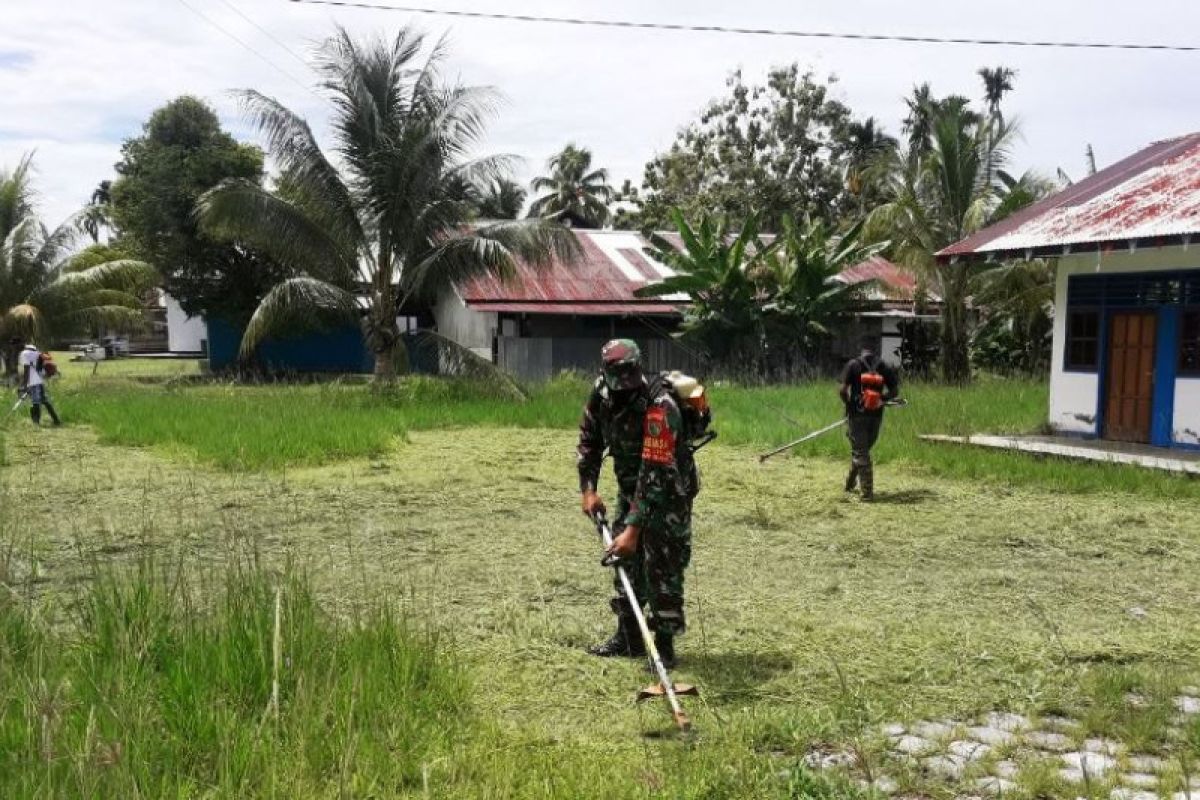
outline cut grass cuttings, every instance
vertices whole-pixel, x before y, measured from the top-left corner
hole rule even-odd
[[[134,575],[100,574],[83,590],[77,627],[52,629],[32,608],[7,593],[0,595],[0,796],[10,800],[39,797],[274,797],[393,796],[421,783],[425,765],[448,752],[450,742],[465,726],[468,682],[435,636],[417,630],[380,604],[343,622],[319,608],[305,580],[293,577],[281,580],[280,626],[276,629],[276,582],[258,569],[231,567],[214,582],[223,586],[188,587],[179,576],[143,563]],[[198,607],[196,596],[213,597],[212,607]],[[276,635],[280,646],[279,671],[274,668]],[[271,700],[275,677],[279,683],[277,707]]]
[[[568,375],[529,388],[527,399],[515,399],[507,387],[484,382],[412,376],[385,387],[357,384],[252,385],[185,383],[166,386],[117,377],[102,379],[70,378],[63,384],[61,405],[68,419],[93,425],[105,443],[134,446],[152,446],[227,469],[245,471],[321,465],[347,459],[379,457],[410,431],[477,427],[573,430],[591,383],[584,376]],[[1048,390],[1043,382],[983,377],[965,388],[915,382],[904,387],[910,406],[889,411],[874,459],[886,468],[912,470],[937,477],[972,479],[1007,485],[1035,485],[1072,493],[1124,492],[1171,498],[1200,498],[1200,483],[1185,477],[1133,467],[1083,462],[922,441],[922,433],[1033,433],[1043,428]],[[714,422],[722,444],[740,444],[762,449],[787,442],[837,420],[842,411],[831,381],[756,389],[718,384],[711,387]],[[848,458],[843,432],[835,431],[802,445],[783,458]]]

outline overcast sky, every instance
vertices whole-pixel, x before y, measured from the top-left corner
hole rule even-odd
[[[275,96],[323,128],[326,109],[308,89],[315,77],[299,60],[339,22],[357,33],[387,33],[409,22],[452,39],[451,70],[465,82],[497,86],[507,101],[491,128],[490,149],[526,157],[523,179],[537,172],[547,157],[569,140],[590,147],[618,185],[627,176],[639,184],[643,167],[710,98],[721,93],[726,75],[738,66],[756,80],[771,66],[796,62],[839,78],[837,93],[860,116],[874,115],[896,134],[903,114],[902,98],[917,82],[930,81],[937,93],[980,94],[976,68],[1004,63],[1020,72],[1007,109],[1021,119],[1024,139],[1017,151],[1017,168],[1083,175],[1085,146],[1093,143],[1101,167],[1154,140],[1200,130],[1200,53],[1041,50],[965,46],[799,40],[793,38],[643,31],[490,21],[301,5],[283,0],[185,0],[152,0],[0,0],[0,165],[11,167],[24,151],[35,150],[42,211],[53,224],[84,203],[97,183],[112,176],[122,140],[138,134],[150,111],[184,92],[207,99],[238,138],[252,139],[227,91],[248,86]],[[428,7],[754,27],[967,37],[1110,40],[1200,45],[1200,4],[1192,0],[1023,0],[997,5],[956,0],[804,2],[695,0],[551,2],[543,0],[421,0]],[[286,49],[238,15],[236,9],[272,34]]]

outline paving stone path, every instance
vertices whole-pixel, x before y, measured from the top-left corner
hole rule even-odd
[[[1158,753],[1131,752],[1125,743],[1111,739],[1084,736],[1081,724],[1071,718],[1050,716],[1033,719],[1019,714],[995,712],[976,720],[922,720],[909,723],[892,722],[872,731],[854,751],[811,753],[804,761],[814,769],[847,771],[877,795],[902,800],[924,796],[920,788],[933,782],[953,787],[961,800],[998,797],[1019,792],[1023,786],[1044,785],[1048,777],[1080,796],[1107,797],[1117,800],[1200,800],[1200,776],[1187,772],[1196,767]],[[1200,718],[1200,690],[1188,686],[1173,702],[1176,715],[1171,730],[1182,737],[1182,726]],[[1146,699],[1132,694],[1125,699],[1131,707],[1142,707]]]

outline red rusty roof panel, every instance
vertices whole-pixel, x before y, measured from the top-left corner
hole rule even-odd
[[[639,298],[634,292],[673,273],[665,266],[654,262],[641,251],[649,244],[638,233],[626,231],[575,230],[582,253],[575,262],[568,264],[556,260],[542,270],[521,261],[512,279],[505,281],[493,276],[482,276],[461,282],[456,289],[467,305],[501,303],[539,304],[552,303],[630,303],[642,305],[652,302],[673,308],[673,304],[660,298]]]
[[[658,302],[624,303],[553,303],[473,302],[466,303],[472,310],[508,313],[570,315],[587,316],[591,315],[606,316],[665,316],[680,315],[680,305]]]
[[[1159,142],[938,253],[940,257],[982,254],[1013,253],[1041,248],[1074,245],[1114,243],[1200,233],[1200,132]]]
[[[838,275],[838,279],[847,284],[851,284],[874,280],[881,298],[911,301],[915,296],[917,285],[916,275],[908,268],[898,265],[880,256],[875,256],[845,270]]]

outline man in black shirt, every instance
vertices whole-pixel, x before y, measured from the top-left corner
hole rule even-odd
[[[845,487],[846,492],[852,492],[860,483],[862,500],[873,500],[873,468],[870,451],[880,435],[885,403],[897,399],[899,395],[899,382],[895,370],[878,356],[873,339],[865,336],[861,342],[861,355],[845,364],[840,380],[839,394],[846,408],[847,418],[847,435],[851,445],[852,463]]]

